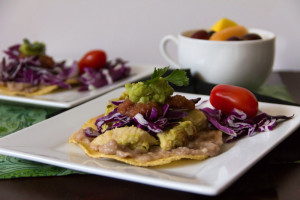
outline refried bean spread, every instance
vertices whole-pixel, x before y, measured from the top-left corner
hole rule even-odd
[[[164,150],[158,146],[153,146],[146,152],[142,152],[137,149],[131,149],[125,146],[118,144],[116,140],[112,139],[103,145],[91,144],[92,141],[89,137],[85,136],[84,129],[82,129],[76,133],[75,138],[79,141],[91,146],[90,147],[95,151],[99,151],[101,153],[111,155],[115,155],[119,157],[126,158],[134,158],[141,162],[147,162],[173,156],[203,155],[206,156],[215,156],[219,154],[221,149],[220,148],[223,142],[222,139],[222,132],[214,130],[210,131],[203,131],[198,133],[196,137],[188,142],[186,146],[178,147],[168,151]]]

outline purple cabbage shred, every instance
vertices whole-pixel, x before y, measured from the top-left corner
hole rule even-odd
[[[86,68],[84,69],[84,73],[81,74],[78,80],[79,80],[80,84],[79,91],[84,91],[91,90],[112,84],[112,83],[129,76],[131,71],[130,67],[126,65],[128,63],[119,58],[114,61],[115,62],[109,61],[108,61],[104,67],[99,69]]]
[[[75,60],[71,66],[66,66],[65,61],[59,62],[55,62],[54,67],[42,67],[38,56],[30,56],[22,57],[19,49],[21,45],[17,44],[10,47],[4,51],[7,57],[4,57],[0,63],[0,82],[17,82],[28,83],[32,85],[57,85],[60,87],[70,89],[72,86],[64,82],[68,79],[77,76],[78,70],[78,65]],[[123,61],[122,59],[118,58],[114,62],[110,61],[107,62],[104,68],[98,69],[85,68],[83,73],[79,75],[78,80],[80,82],[79,91],[93,90],[93,89],[102,87],[113,83],[121,79],[129,76],[131,70],[129,66],[126,65],[127,62]]]
[[[98,136],[99,136],[99,135],[98,131],[97,131],[94,129],[90,127],[89,127],[85,129],[84,132],[87,137],[91,137],[94,138]]]
[[[21,44],[17,44],[8,48],[8,50],[3,51],[8,56],[3,58],[0,64],[0,82],[11,82],[9,81],[17,82],[28,83],[32,85],[41,85],[39,84],[48,85],[57,85],[63,88],[70,88],[71,86],[65,83],[66,80],[74,75],[77,67],[77,63],[75,62],[70,66],[65,66],[65,61],[59,62],[55,62],[54,67],[42,67],[38,56],[34,56],[22,57],[19,49]]]
[[[178,125],[178,121],[187,115],[187,113],[181,110],[174,110],[170,108],[168,104],[163,105],[163,112],[162,116],[158,116],[158,111],[154,108],[144,116],[140,113],[136,114],[133,118],[126,116],[118,112],[116,108],[105,116],[98,118],[95,123],[97,127],[99,134],[101,134],[108,130],[113,130],[111,129],[127,126],[135,126],[140,128],[146,131],[155,136],[158,133],[162,132],[166,128],[170,128],[174,126]],[[118,106],[122,101],[111,101],[114,105]],[[109,128],[103,130],[103,125],[108,123],[110,124]]]
[[[256,116],[250,119],[247,116],[244,112],[237,109],[234,109],[230,115],[225,115],[219,110],[207,107],[200,108],[200,110],[203,111],[211,125],[216,128],[229,135],[225,140],[225,142],[230,142],[245,135],[253,136],[257,133],[262,132],[269,131],[273,130],[280,121],[291,119],[294,116],[285,116],[281,115],[273,116],[267,114],[263,112],[259,112]]]

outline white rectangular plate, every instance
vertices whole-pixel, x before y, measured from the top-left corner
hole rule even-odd
[[[31,97],[14,96],[2,94],[0,92],[0,100],[19,102],[21,103],[38,105],[50,107],[65,108],[70,108],[84,102],[94,98],[114,89],[118,87],[124,86],[125,83],[132,82],[136,81],[145,77],[152,74],[155,66],[154,65],[136,64],[129,64],[131,71],[130,76],[121,80],[117,81],[110,85],[105,86],[91,91],[78,91],[78,87],[75,87],[69,90],[61,89],[52,93],[44,95]]]
[[[99,175],[147,184],[155,186],[208,195],[214,195],[218,194],[230,185],[273,148],[282,141],[296,129],[300,123],[300,107],[266,103],[259,104],[261,110],[272,115],[295,115],[292,119],[278,125],[275,130],[268,132],[260,133],[252,137],[245,137],[233,143],[225,144],[223,151],[220,155],[203,161],[195,161],[189,160],[179,161],[160,167],[145,168],[132,166],[108,159],[93,159],[86,156],[80,148],[74,144],[68,144],[69,137],[81,127],[87,120],[104,112],[107,102],[111,99],[119,96],[125,88],[119,88],[104,95],[30,127],[24,129],[0,139],[0,154],[21,158],[89,173]],[[208,99],[208,96],[179,93],[184,95],[188,98],[202,97],[203,100]]]

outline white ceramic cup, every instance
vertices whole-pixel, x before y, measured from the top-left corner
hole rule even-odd
[[[272,71],[275,53],[275,35],[268,31],[257,29],[249,29],[248,32],[259,34],[262,38],[261,40],[235,41],[213,41],[189,38],[196,30],[185,31],[176,37],[172,35],[168,35],[163,38],[160,43],[160,50],[163,57],[172,67],[179,68],[190,68],[192,74],[206,82],[217,84],[229,84],[243,87],[254,90],[263,84]],[[178,48],[178,63],[172,58],[167,50],[167,45],[170,41],[174,42]]]

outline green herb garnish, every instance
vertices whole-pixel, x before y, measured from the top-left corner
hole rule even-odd
[[[163,79],[177,86],[185,86],[189,85],[189,79],[186,75],[186,73],[184,70],[178,69],[176,69],[172,71],[171,74],[165,77],[163,77]],[[144,83],[148,84],[153,82],[157,80],[165,74],[169,68],[170,67],[165,67],[163,68],[159,68],[157,69],[155,68],[150,80],[148,80]]]

